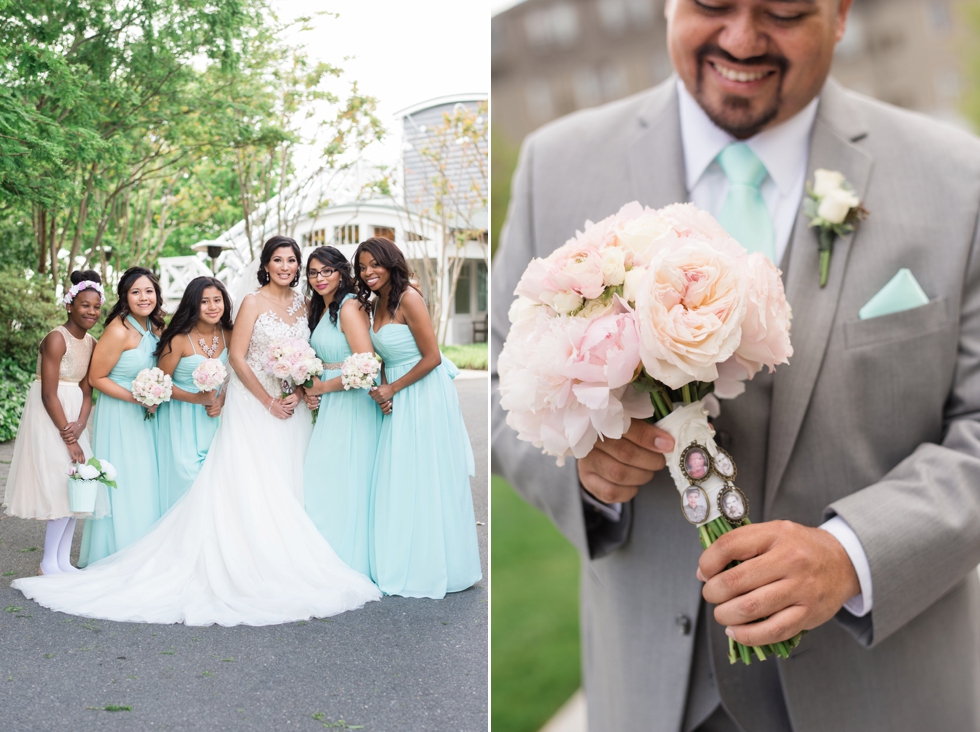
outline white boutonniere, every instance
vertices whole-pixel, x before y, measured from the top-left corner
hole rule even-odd
[[[835,238],[853,232],[857,223],[869,214],[851,186],[840,172],[820,169],[814,171],[814,181],[812,185],[808,182],[806,186],[808,197],[803,201],[804,213],[810,220],[809,226],[818,228],[818,238],[820,257],[820,287],[825,287],[828,276],[830,259]]]

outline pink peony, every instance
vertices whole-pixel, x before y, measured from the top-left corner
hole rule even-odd
[[[692,381],[713,381],[718,378],[717,364],[729,358],[739,345],[741,324],[745,314],[745,292],[747,284],[736,260],[706,243],[692,239],[677,249],[662,251],[655,257],[643,278],[636,286],[636,306],[640,331],[640,354],[647,373],[675,390]]]
[[[545,309],[539,307],[533,316],[524,309],[512,328],[499,359],[501,406],[509,412],[507,420],[521,437],[559,458],[560,465],[569,454],[583,458],[602,437],[620,438],[634,418],[651,417],[653,410],[649,398],[628,385],[639,364],[636,324],[632,312],[620,300],[608,312],[593,319],[563,316],[554,317]]]
[[[749,285],[746,292],[747,305],[745,317],[742,324],[741,340],[734,356],[750,379],[766,365],[771,372],[778,364],[787,363],[793,351],[789,336],[791,316],[791,310],[786,300],[780,272],[762,253],[753,253],[746,258],[746,269]]]

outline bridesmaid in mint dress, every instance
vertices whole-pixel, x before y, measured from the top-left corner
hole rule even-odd
[[[426,306],[420,293],[410,285],[408,266],[400,250],[388,239],[374,238],[361,242],[355,253],[359,299],[366,304],[376,294],[374,323],[371,336],[376,352],[383,358],[385,382],[370,393],[377,403],[391,412],[383,420],[372,483],[370,538],[371,577],[386,595],[438,598],[470,587],[482,577],[469,476],[475,473],[474,458],[453,382],[458,370],[441,356]]]
[[[107,317],[105,330],[94,350],[89,371],[89,381],[100,393],[95,409],[92,447],[95,457],[108,460],[117,470],[117,488],[110,491],[111,516],[84,521],[79,566],[84,567],[112,554],[143,536],[160,516],[156,442],[156,421],[143,419],[148,410],[135,401],[131,392],[132,382],[141,370],[155,366],[154,352],[164,323],[159,281],[150,270],[133,266],[123,274],[117,289],[119,299]]]
[[[155,353],[160,368],[172,378],[173,393],[171,401],[160,405],[157,412],[160,512],[165,514],[190,487],[202,467],[218,425],[225,395],[216,391],[202,392],[194,385],[193,372],[207,358],[217,359],[227,367],[228,355],[226,340],[230,338],[232,302],[223,283],[212,277],[202,276],[191,281],[185,290],[178,308],[161,337]]]
[[[311,298],[309,310],[310,342],[326,369],[306,392],[308,407],[319,410],[304,466],[305,507],[308,515],[338,555],[349,567],[369,576],[369,501],[372,476],[383,412],[365,389],[344,390],[340,377],[342,361],[354,353],[373,353],[368,312],[357,298],[350,264],[339,250],[329,246],[315,248],[307,261],[307,277]]]

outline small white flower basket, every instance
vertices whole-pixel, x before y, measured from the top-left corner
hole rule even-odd
[[[70,510],[74,513],[93,513],[95,509],[100,484],[103,485],[97,480],[84,480],[69,478],[68,482],[69,502]]]
[[[117,470],[107,461],[93,457],[83,464],[69,462],[67,471],[68,477],[69,509],[74,514],[86,514],[93,518],[101,518],[111,515],[108,488],[116,489]]]

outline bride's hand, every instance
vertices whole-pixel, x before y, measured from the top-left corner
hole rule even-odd
[[[291,414],[292,414],[301,399],[301,395],[298,390],[281,399],[280,401],[283,407]]]
[[[283,402],[283,399],[273,399],[268,409],[269,413],[278,419],[284,420],[290,418],[292,415],[292,409],[286,409]]]

